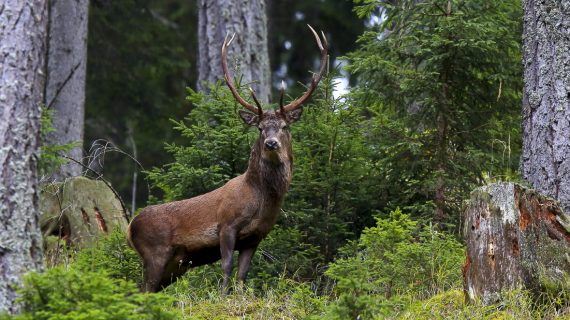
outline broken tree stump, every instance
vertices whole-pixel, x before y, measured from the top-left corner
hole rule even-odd
[[[501,291],[524,288],[536,293],[547,292],[551,294],[570,294],[570,217],[563,212],[557,202],[534,191],[513,183],[497,183],[479,188],[472,192],[464,217],[464,232],[467,248],[465,265],[463,270],[466,299],[470,301],[479,300],[486,304],[496,302],[500,297]]]
[[[61,182],[42,186],[40,194],[40,225],[45,240],[54,236],[67,244],[76,247],[83,247],[91,245],[100,237],[107,234],[116,228],[125,231],[128,223],[125,212],[120,201],[110,188],[103,181],[92,180],[85,177],[73,177]]]

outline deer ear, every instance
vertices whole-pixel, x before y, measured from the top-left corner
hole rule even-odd
[[[241,118],[247,125],[253,126],[257,126],[259,122],[259,117],[256,115],[250,112],[244,110],[240,110],[238,111]]]
[[[286,113],[286,119],[288,123],[293,123],[299,120],[302,114],[303,110],[302,106],[297,109],[293,110]]]

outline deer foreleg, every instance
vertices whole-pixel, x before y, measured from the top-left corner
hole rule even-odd
[[[228,293],[229,283],[231,275],[233,263],[233,252],[235,247],[236,237],[236,232],[231,229],[225,229],[220,232],[220,240],[221,262],[223,272],[223,276],[222,293]]]
[[[248,272],[250,268],[251,262],[253,255],[256,251],[257,245],[254,246],[249,248],[245,248],[241,250],[240,250],[238,258],[238,273],[237,277],[238,281],[242,283],[245,282]]]

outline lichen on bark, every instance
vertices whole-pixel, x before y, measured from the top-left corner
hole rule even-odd
[[[1,6],[0,13],[0,90],[0,242],[0,312],[18,313],[19,307],[16,303],[15,289],[21,282],[23,274],[29,271],[42,268],[42,255],[41,236],[39,228],[39,214],[37,208],[37,160],[40,108],[42,102],[45,77],[45,50],[47,19],[46,1],[36,0],[5,0]]]
[[[555,0],[524,0],[523,58],[524,69],[523,116],[523,147],[521,161],[521,171],[524,178],[540,192],[558,200],[566,212],[570,212],[570,142],[570,36],[570,2]]]

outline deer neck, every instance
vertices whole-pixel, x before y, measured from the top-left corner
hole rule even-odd
[[[288,190],[291,181],[292,173],[292,151],[290,147],[283,150],[281,154],[272,159],[264,159],[262,155],[263,150],[262,141],[258,139],[251,151],[248,168],[245,174],[246,181],[258,189],[259,192],[279,202],[283,199]]]

